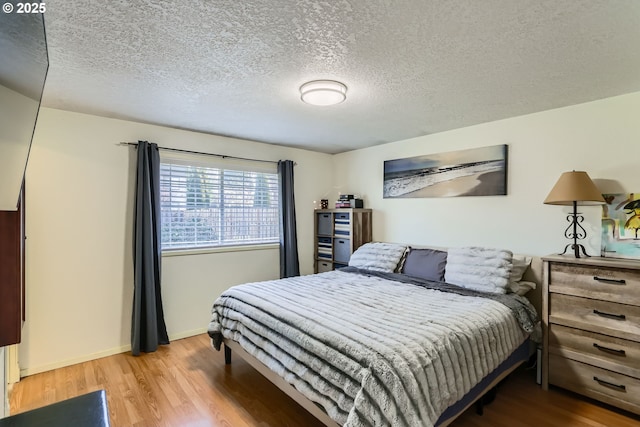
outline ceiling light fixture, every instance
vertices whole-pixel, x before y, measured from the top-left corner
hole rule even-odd
[[[346,98],[347,87],[342,83],[336,81],[326,80],[316,80],[305,83],[300,87],[301,99],[305,103],[313,105],[322,106],[334,105],[343,102]]]

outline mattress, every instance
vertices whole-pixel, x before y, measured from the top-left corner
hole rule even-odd
[[[348,426],[387,425],[401,426],[434,425],[447,408],[459,401],[475,386],[509,357],[527,338],[535,321],[535,310],[520,299],[503,295],[497,298],[449,285],[406,278],[401,275],[352,269],[236,286],[223,293],[214,303],[209,331],[214,347],[219,349],[223,338],[235,341],[247,352],[295,387],[303,395],[320,406],[338,424]]]

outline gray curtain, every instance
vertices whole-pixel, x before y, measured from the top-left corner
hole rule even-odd
[[[134,294],[132,320],[131,340],[132,354],[137,356],[141,352],[154,352],[160,344],[169,344],[163,312],[161,292],[160,191],[159,187],[160,161],[158,145],[139,140],[137,148],[137,170],[134,233]]]
[[[297,240],[294,192],[294,181],[293,176],[294,162],[290,160],[282,160],[278,162],[278,170],[280,189],[279,195],[280,211],[280,274],[281,278],[299,276],[299,266]]]

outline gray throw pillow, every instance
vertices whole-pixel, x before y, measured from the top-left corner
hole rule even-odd
[[[443,282],[444,278],[447,256],[448,252],[430,249],[414,249],[412,248],[408,254],[405,261],[402,273],[411,276],[429,280]]]

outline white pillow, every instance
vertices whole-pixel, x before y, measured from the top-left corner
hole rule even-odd
[[[408,246],[392,243],[374,242],[361,245],[351,256],[349,262],[349,266],[376,271],[389,272],[394,272],[405,252]]]
[[[507,293],[515,293],[523,296],[532,289],[535,289],[536,285],[534,282],[522,281],[523,276],[532,261],[532,257],[521,255],[514,255],[512,261],[512,269],[507,289]]]
[[[532,262],[532,257],[528,256],[520,255],[513,255],[512,262],[513,267],[512,268],[510,279],[511,282],[517,282],[521,281],[526,270]]]
[[[507,289],[508,292],[523,296],[531,290],[536,288],[536,283],[528,281],[519,281],[517,282],[510,282]]]
[[[478,291],[502,294],[506,293],[506,289],[511,275],[513,255],[511,251],[498,249],[479,247],[463,247],[448,249],[447,261],[445,273],[445,282]]]

